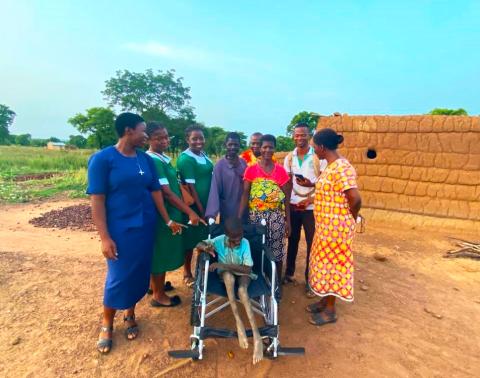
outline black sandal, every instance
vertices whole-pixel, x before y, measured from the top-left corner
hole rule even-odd
[[[170,304],[166,305],[159,302],[154,299],[152,299],[150,303],[151,307],[173,307],[177,306],[181,304],[181,299],[178,295],[174,295],[176,296],[170,297]]]
[[[325,310],[324,312],[320,313],[313,313],[310,319],[309,318],[309,323],[316,326],[320,326],[332,323],[335,323],[337,320],[336,314],[332,312]],[[328,319],[324,319],[321,314],[326,314]]]
[[[125,330],[125,335],[128,341],[129,340],[130,341],[136,339],[139,333],[139,329],[137,324],[136,324],[129,327]],[[135,321],[135,315],[130,315],[132,316],[124,316],[124,323],[126,322],[130,322]],[[130,338],[129,336],[134,336]]]
[[[170,281],[166,281],[164,285],[164,291],[167,292],[175,290],[175,288],[171,283]],[[153,291],[150,287],[147,292],[148,295],[152,295],[153,293]]]
[[[113,342],[112,337],[108,338],[100,338],[97,342],[97,350],[102,354],[108,354],[112,348]],[[101,332],[108,332],[112,333],[113,331],[113,326],[103,326],[100,328]],[[104,348],[108,348],[105,352]]]

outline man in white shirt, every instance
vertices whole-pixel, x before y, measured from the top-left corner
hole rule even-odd
[[[288,240],[287,263],[284,283],[294,282],[295,267],[302,226],[304,230],[307,247],[305,277],[308,293],[308,268],[309,258],[315,230],[315,224],[313,212],[313,205],[315,188],[308,188],[298,185],[296,181],[296,177],[302,178],[303,177],[307,178],[312,182],[316,182],[321,172],[326,168],[327,162],[324,160],[320,161],[315,154],[313,149],[309,143],[311,135],[308,125],[304,123],[300,123],[294,126],[293,137],[296,147],[293,151],[286,156],[284,162],[284,167],[291,177],[292,187],[292,191],[290,200],[291,222],[291,232]]]

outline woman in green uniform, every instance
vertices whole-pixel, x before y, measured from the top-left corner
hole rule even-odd
[[[175,168],[171,165],[171,158],[164,154],[169,145],[169,138],[167,130],[164,126],[156,122],[149,122],[146,129],[149,139],[149,150],[146,152],[152,157],[155,164],[165,202],[166,209],[171,219],[179,223],[183,222],[183,217],[182,212],[188,215],[191,224],[191,228],[197,228],[199,221],[203,222],[197,214],[183,202]],[[157,222],[155,244],[151,273],[151,285],[153,296],[151,302],[151,306],[156,307],[172,307],[181,303],[180,297],[176,296],[171,297],[167,296],[165,292],[168,288],[165,284],[166,272],[175,270],[181,266],[184,262],[184,248],[182,235],[178,234],[173,235],[167,226],[161,222]]]
[[[205,140],[202,127],[196,125],[192,125],[186,129],[186,140],[189,147],[184,151],[180,155],[177,162],[177,169],[182,180],[186,183],[195,202],[191,207],[196,212],[203,218],[204,216],[209,194],[212,176],[213,166],[212,162],[203,151]],[[193,277],[191,271],[192,252],[197,243],[207,238],[208,234],[208,228],[202,224],[195,228],[191,227],[186,230],[183,234],[185,252],[184,279],[185,284],[190,287],[193,285]]]

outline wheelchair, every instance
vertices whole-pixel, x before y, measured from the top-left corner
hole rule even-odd
[[[244,237],[249,241],[253,263],[252,271],[259,277],[249,283],[248,292],[253,311],[262,317],[264,321],[264,325],[258,328],[264,344],[264,357],[274,359],[281,355],[302,355],[306,352],[303,347],[289,348],[280,346],[279,336],[278,308],[280,297],[280,285],[278,281],[274,257],[265,244],[265,221],[260,225],[244,225]],[[215,259],[205,252],[198,255],[195,273],[195,282],[192,295],[190,323],[194,330],[190,338],[190,350],[172,350],[167,353],[174,358],[190,358],[194,360],[202,360],[204,351],[204,340],[211,338],[237,338],[237,332],[233,330],[209,327],[205,324],[207,319],[229,306],[226,289],[217,272],[209,272],[209,266]],[[223,225],[213,224],[211,219],[209,227],[209,239],[223,234]],[[252,337],[252,329],[246,329],[247,337]],[[235,291],[238,300],[237,288],[236,284]]]

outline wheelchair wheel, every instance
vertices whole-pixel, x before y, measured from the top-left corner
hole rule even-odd
[[[202,282],[203,284],[203,272],[205,264],[204,260],[199,258],[196,265],[195,272],[195,281],[192,292],[191,309],[190,319],[191,325],[196,327],[200,326],[201,299],[201,291],[203,287]]]
[[[192,339],[191,348],[192,351],[198,351],[199,347],[199,343],[198,339]],[[196,357],[192,357],[193,362],[194,361],[198,361],[199,359],[199,357],[198,357],[194,356]]]

